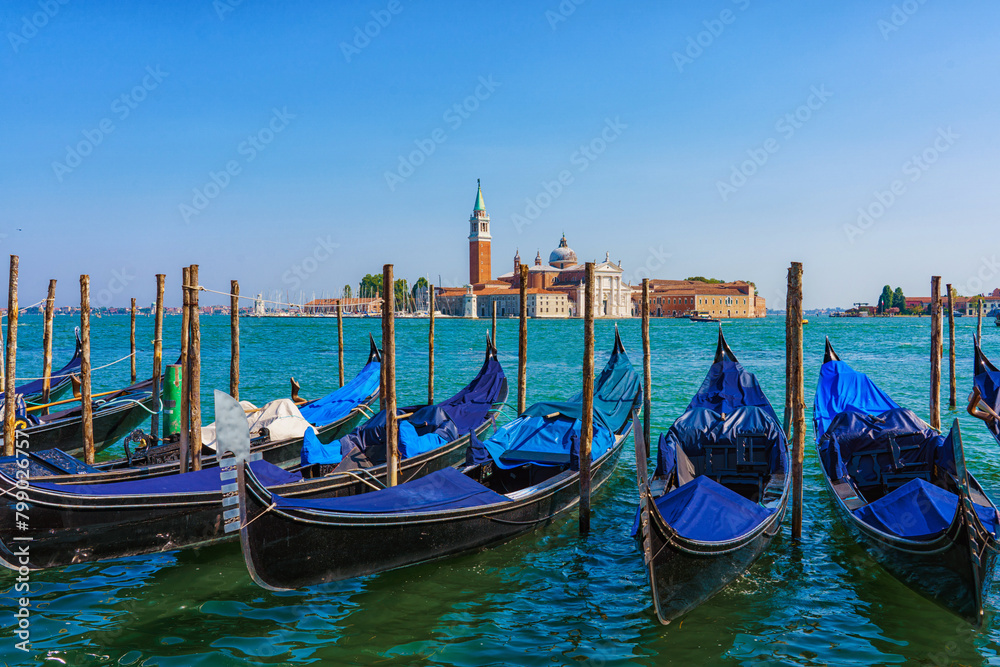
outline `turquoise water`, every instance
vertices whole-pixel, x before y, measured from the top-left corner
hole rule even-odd
[[[297,592],[270,593],[251,583],[237,544],[81,565],[32,575],[31,654],[14,650],[12,613],[0,615],[0,661],[11,664],[220,665],[266,664],[493,665],[739,664],[748,665],[992,664],[1000,662],[1000,614],[991,614],[980,632],[915,594],[873,564],[838,525],[824,491],[809,432],[807,439],[803,541],[795,544],[786,532],[748,574],[678,623],[665,628],[655,621],[641,558],[628,535],[637,498],[631,440],[613,478],[595,499],[591,536],[579,538],[575,513],[546,529],[485,552]],[[815,318],[805,328],[807,421],[826,334],[842,358],[872,377],[900,403],[928,416],[929,319],[870,320]],[[258,403],[288,394],[288,376],[296,376],[308,398],[337,386],[336,320],[243,319],[241,397]],[[652,322],[653,432],[664,431],[689,401],[713,359],[715,325],[663,320]],[[528,402],[576,393],[581,383],[582,322],[530,322],[529,328]],[[724,323],[727,340],[744,365],[755,373],[780,414],[784,388],[783,318]],[[489,321],[437,320],[436,389],[439,398],[462,387],[480,366]],[[419,402],[426,397],[426,320],[397,320],[399,402]],[[996,446],[982,424],[961,412],[943,414],[943,423],[961,419],[969,466],[996,499],[1000,486]],[[203,402],[210,415],[212,388],[228,388],[228,317],[203,317]],[[92,362],[98,367],[128,353],[128,317],[94,319]],[[379,320],[344,320],[348,376],[361,367],[368,352],[367,334],[379,335]],[[40,372],[41,318],[21,318],[19,375],[32,377]],[[973,317],[957,319],[959,406],[971,389]],[[500,360],[515,383],[517,321],[499,321]],[[56,366],[72,353],[72,317],[56,318]],[[128,381],[127,361],[96,373],[93,391],[113,388]],[[619,322],[625,346],[641,373],[639,321]],[[139,319],[140,376],[149,375],[152,319]],[[612,322],[597,322],[598,369],[613,342]],[[176,357],[180,325],[178,317],[167,317],[165,360]],[[984,329],[986,351],[1000,358],[1000,331],[988,320]],[[17,606],[11,573],[0,573],[4,610]],[[947,408],[947,358],[943,405]]]

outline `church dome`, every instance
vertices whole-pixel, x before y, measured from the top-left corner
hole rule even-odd
[[[567,241],[564,234],[557,248],[550,253],[549,260],[549,264],[558,268],[564,268],[578,262],[576,254],[572,249],[568,247]]]

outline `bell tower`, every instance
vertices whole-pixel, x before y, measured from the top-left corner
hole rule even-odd
[[[480,182],[477,178],[477,196],[473,212],[469,219],[470,225],[470,284],[484,283],[491,280],[491,249],[490,218],[486,211]]]

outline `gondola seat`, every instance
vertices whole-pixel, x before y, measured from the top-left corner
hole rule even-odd
[[[930,540],[941,534],[951,523],[958,505],[959,496],[916,477],[883,497],[853,512],[866,524],[883,532],[902,538],[917,540]],[[986,529],[995,536],[1000,523],[996,512],[993,508],[974,505],[976,513]]]
[[[684,538],[709,542],[722,542],[740,537],[762,523],[775,510],[765,508],[703,475],[657,499],[656,505],[665,522]]]

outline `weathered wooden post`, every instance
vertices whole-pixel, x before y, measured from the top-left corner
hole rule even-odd
[[[189,468],[189,438],[190,412],[189,408],[190,384],[190,369],[189,358],[190,336],[190,267],[182,267],[182,321],[181,344],[181,369],[182,373],[181,382],[180,413],[180,438],[179,443],[181,472],[187,472]]]
[[[196,471],[201,469],[201,450],[202,446],[201,429],[200,375],[201,371],[201,360],[200,355],[201,345],[199,309],[199,265],[193,264],[190,268],[190,324],[191,328],[189,357],[190,361],[190,438],[189,442],[191,449],[192,469]]]
[[[153,438],[157,439],[161,438],[160,427],[160,413],[167,411],[163,400],[162,381],[162,341],[163,319],[163,303],[165,284],[165,274],[156,274],[156,295],[154,319],[153,359],[152,380],[152,389],[159,398],[156,410],[151,417],[150,431]]]
[[[803,491],[803,471],[805,440],[805,416],[802,327],[802,263],[792,262],[789,270],[788,283],[789,306],[786,317],[786,339],[790,344],[791,367],[787,373],[786,379],[791,406],[793,497],[792,538],[799,541],[802,533]]]
[[[526,365],[527,343],[527,292],[528,266],[520,263],[519,270],[519,278],[520,282],[519,291],[519,334],[518,359],[517,415],[522,414],[526,407]]]
[[[643,433],[647,458],[650,453],[651,373],[651,358],[649,329],[650,325],[650,309],[649,278],[643,278],[642,285],[641,322],[642,332],[642,340],[644,360],[643,365],[644,376],[643,405]]]
[[[54,278],[49,280],[48,292],[44,311],[43,330],[43,386],[41,402],[47,405],[50,401],[52,358],[52,344],[55,290],[57,282]],[[49,407],[45,407],[40,410],[42,415],[48,415]]]
[[[957,405],[956,400],[956,369],[955,336],[954,307],[952,289],[952,285],[947,283],[946,287],[948,295],[947,303],[948,307],[949,350],[949,410],[955,410]]]
[[[343,296],[338,301],[336,312],[337,312],[338,349],[339,388],[343,386],[345,374],[344,367],[343,332]]]
[[[386,418],[386,445],[387,477],[386,486],[391,487],[397,485],[399,455],[398,450],[398,431],[396,409],[394,317],[394,281],[392,264],[385,264],[383,268],[383,292],[382,329],[384,385]]]
[[[15,425],[16,417],[15,413],[16,405],[15,397],[17,329],[19,312],[18,297],[19,256],[10,254],[9,286],[7,315],[8,319],[6,350],[5,401],[4,424],[4,450],[5,456],[15,456]]]
[[[429,285],[429,322],[428,345],[428,353],[429,357],[428,364],[428,404],[434,404],[434,365],[435,361],[434,354],[434,346],[435,326],[433,285]]]
[[[495,298],[491,300],[492,307],[491,328],[491,338],[495,347],[497,344],[496,338],[497,334],[497,301]]]
[[[940,291],[940,276],[932,276],[931,283],[931,332],[930,407],[930,424],[933,429],[940,430],[940,394],[941,372],[941,360],[943,352]]]
[[[783,425],[786,441],[791,442],[792,396],[793,376],[792,378],[793,354],[793,341],[790,334],[789,325],[791,314],[792,293],[788,287],[790,285],[792,268],[790,266],[786,282],[786,320],[785,343],[786,361],[785,365],[786,379],[786,387],[783,420]]]
[[[134,384],[137,376],[136,367],[136,338],[135,334],[136,318],[136,299],[131,297],[130,318],[130,382]]]
[[[594,337],[594,321],[593,312],[594,290],[594,262],[586,262],[585,269],[584,355],[583,362],[583,398],[579,461],[580,482],[579,527],[580,534],[588,534],[590,529],[591,462],[593,430]]]
[[[978,303],[977,333],[977,340],[982,341],[982,323],[984,304],[984,299],[980,295]]]
[[[231,330],[231,353],[230,376],[230,394],[235,400],[239,401],[240,366],[240,340],[239,317],[239,299],[240,289],[238,280],[231,280],[230,326]]]
[[[82,419],[82,433],[85,462],[89,465],[93,465],[95,461],[95,445],[94,441],[91,390],[90,328],[90,288],[89,275],[81,275],[80,279],[81,293],[81,397]]]

